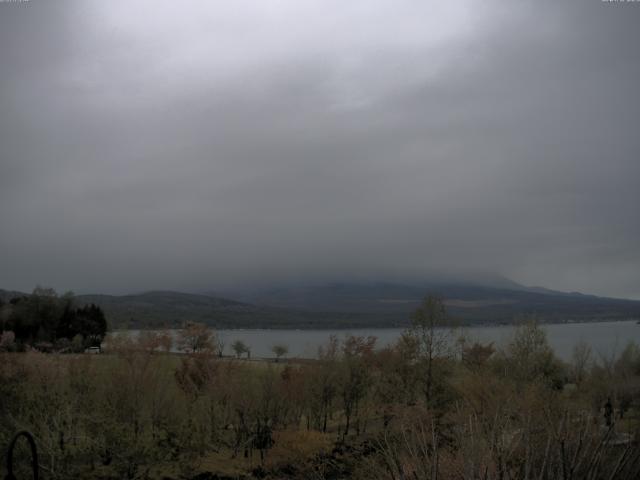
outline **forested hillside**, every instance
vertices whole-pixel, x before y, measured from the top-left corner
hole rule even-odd
[[[103,310],[110,325],[114,328],[179,328],[186,322],[201,322],[217,328],[346,328],[369,327],[405,327],[408,323],[408,317],[426,295],[434,294],[443,298],[452,318],[464,324],[486,324],[509,323],[524,316],[532,316],[543,322],[615,320],[640,318],[640,302],[636,301],[560,292],[538,288],[527,288],[512,284],[511,288],[461,284],[435,284],[418,286],[384,283],[374,284],[332,284],[308,287],[276,288],[247,293],[237,292],[238,301],[214,295],[197,294],[168,291],[154,291],[131,295],[77,295],[74,300],[80,305],[95,304]],[[6,303],[9,299],[26,295],[18,292],[0,291],[0,297]]]

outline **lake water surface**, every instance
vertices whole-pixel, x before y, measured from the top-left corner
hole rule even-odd
[[[278,344],[286,345],[289,350],[288,357],[313,358],[317,356],[318,347],[327,343],[330,335],[336,335],[341,339],[350,334],[362,336],[377,336],[377,346],[382,347],[395,342],[404,330],[399,328],[372,328],[368,329],[279,330],[271,329],[228,329],[216,331],[225,343],[224,351],[225,355],[232,355],[231,343],[236,340],[241,340],[251,348],[252,358],[273,358],[272,346]],[[630,340],[640,344],[640,325],[633,321],[621,321],[617,322],[603,322],[548,324],[541,326],[546,331],[548,340],[558,357],[569,361],[575,345],[581,341],[590,345],[595,356],[609,356],[619,354]],[[463,332],[472,341],[476,340],[484,343],[493,342],[497,347],[504,346],[512,337],[516,326],[501,326],[466,327],[457,330]]]

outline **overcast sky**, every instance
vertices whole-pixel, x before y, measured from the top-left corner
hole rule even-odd
[[[495,272],[529,285],[640,299],[640,3],[604,3],[599,0],[514,2],[510,1],[303,0],[273,1],[33,0],[0,5],[0,288],[30,290],[37,284],[84,292],[119,293],[157,288],[208,290],[236,285],[297,280],[415,278],[432,271]]]

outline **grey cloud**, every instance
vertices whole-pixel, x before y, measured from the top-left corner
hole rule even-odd
[[[284,2],[272,10],[195,1],[174,6],[154,6],[154,2],[32,2],[0,5],[0,108],[0,218],[2,222],[0,287],[27,289],[39,282],[63,289],[123,292],[151,288],[211,289],[237,283],[269,283],[295,278],[412,277],[433,269],[497,271],[524,283],[640,299],[639,141],[638,135],[640,67],[637,52],[640,6],[577,2],[453,2],[456,6],[425,2],[369,2],[350,7],[312,2]],[[152,22],[141,17],[155,10],[159,18]]]

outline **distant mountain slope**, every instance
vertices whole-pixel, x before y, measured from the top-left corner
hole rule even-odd
[[[451,316],[465,323],[508,323],[523,315],[532,315],[545,322],[583,321],[640,318],[640,301],[623,300],[571,293],[558,292],[538,287],[528,288],[509,281],[502,281],[489,286],[467,283],[444,283],[430,282],[419,285],[406,285],[394,283],[333,283],[324,285],[285,287],[249,292],[235,292],[233,296],[241,301],[218,296],[167,291],[154,291],[132,295],[80,295],[76,297],[78,305],[94,303],[102,307],[112,328],[146,328],[179,327],[187,321],[203,322],[218,328],[324,328],[395,327],[408,325],[411,315],[425,295],[434,293],[444,298]],[[5,301],[23,293],[0,290],[0,297]]]
[[[209,295],[194,294],[171,291],[152,291],[134,295],[80,295],[75,298],[79,304],[95,303],[103,309],[112,328],[178,328],[188,321],[202,322],[217,328],[331,328],[373,326],[392,326],[400,324],[393,315],[378,315],[374,318],[366,313],[315,312],[266,306],[259,306]]]
[[[278,309],[265,307],[260,307],[232,300],[204,295],[186,293],[171,291],[152,291],[139,294],[118,296],[110,295],[77,295],[77,302],[81,304],[94,303],[101,307],[112,324],[118,326],[126,326],[134,328],[145,327],[178,327],[187,321],[194,321],[207,323],[219,327],[245,327],[256,326],[263,322],[273,325],[279,325]]]
[[[0,289],[0,300],[3,302],[8,302],[13,298],[20,297],[26,295],[25,293],[17,291],[12,291],[4,290]]]
[[[513,283],[512,288],[502,288],[470,284],[441,284],[429,283],[418,286],[387,283],[355,284],[335,283],[325,285],[272,289],[240,296],[246,301],[261,305],[303,311],[313,311],[379,314],[394,318],[407,318],[418,306],[422,298],[428,294],[437,294],[444,298],[451,315],[462,320],[472,322],[508,322],[521,315],[534,315],[544,321],[589,320],[604,319],[640,318],[640,301],[624,300],[561,292],[535,287],[529,288]]]
[[[81,305],[94,303],[100,306],[105,312],[110,329],[133,328],[178,328],[188,321],[202,322],[217,328],[329,328],[404,325],[406,320],[391,316],[354,313],[334,313],[300,311],[264,306],[259,306],[209,295],[194,294],[171,291],[152,291],[133,295],[109,295],[97,294],[76,296],[76,304]],[[0,296],[5,302],[14,297],[29,295],[25,293],[0,290]]]

